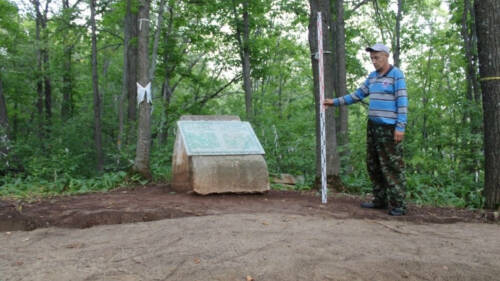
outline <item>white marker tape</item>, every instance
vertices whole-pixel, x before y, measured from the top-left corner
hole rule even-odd
[[[146,102],[152,103],[151,88],[151,83],[149,83],[144,87],[138,83],[137,84],[137,101],[138,105],[144,100],[146,100]]]
[[[141,31],[142,26],[142,22],[145,21],[147,21],[149,24],[150,20],[146,18],[140,18],[139,21],[139,31]]]

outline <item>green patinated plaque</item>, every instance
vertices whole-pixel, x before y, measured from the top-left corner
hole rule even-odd
[[[188,155],[230,155],[253,154],[265,154],[265,153],[249,122],[235,121],[184,121],[177,122]]]

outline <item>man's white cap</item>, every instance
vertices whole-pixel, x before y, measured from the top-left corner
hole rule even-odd
[[[389,48],[383,44],[379,43],[377,43],[372,46],[365,49],[368,52],[384,52],[388,54],[389,56]]]

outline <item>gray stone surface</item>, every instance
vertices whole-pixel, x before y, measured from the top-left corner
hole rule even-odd
[[[177,133],[174,149],[172,164],[173,177],[172,182],[172,187],[179,191],[193,191],[200,194],[227,193],[259,193],[269,190],[269,176],[266,163],[263,155],[196,155],[190,156],[187,154],[185,144],[181,135]],[[180,120],[207,121],[238,121],[240,117],[234,116],[182,116]]]
[[[224,193],[230,192],[243,193],[265,192],[269,189],[268,172],[266,163],[262,155],[227,155],[223,156],[191,156],[193,175],[193,190],[199,194]]]
[[[172,161],[172,186],[175,190],[182,191],[188,191],[192,190],[192,185],[191,180],[192,176],[190,173],[191,167],[190,163],[191,159],[187,154],[180,134],[177,134],[174,146]]]

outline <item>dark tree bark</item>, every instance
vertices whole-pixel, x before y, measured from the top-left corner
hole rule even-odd
[[[124,141],[125,127],[125,110],[124,101],[127,99],[129,90],[128,89],[128,73],[127,69],[128,63],[128,55],[129,35],[126,21],[125,20],[124,36],[124,40],[123,61],[124,69],[122,75],[122,89],[121,94],[119,98],[118,105],[118,120],[119,124],[118,125],[119,129],[117,137],[117,148],[120,152]]]
[[[0,70],[0,126],[5,129],[8,127],[8,117],[6,104],[4,95],[3,90],[3,84],[2,73]]]
[[[400,33],[401,29],[402,11],[403,0],[398,0],[396,23],[395,32],[396,40],[393,52],[394,64],[396,67],[400,67]]]
[[[474,23],[475,19],[474,10],[470,0],[464,0],[464,4],[462,18],[461,34],[464,42],[464,47],[467,66],[466,65],[467,89],[466,96],[470,106],[465,113],[465,122],[470,122],[471,126],[471,133],[479,133],[480,129],[480,111],[476,107],[480,105],[480,92],[479,83],[477,78],[478,74],[477,58],[476,53],[476,35]]]
[[[134,0],[127,0],[125,24],[125,36],[127,39],[125,51],[127,58],[125,67],[126,75],[126,88],[128,92],[128,120],[133,122],[137,120],[137,68],[138,68],[137,63],[138,47],[137,40],[138,16],[133,7]],[[143,22],[143,24],[147,24],[148,22]]]
[[[46,129],[47,131],[51,123],[52,113],[52,91],[50,73],[49,51],[48,48],[48,32],[47,28],[48,14],[48,8],[51,1],[47,0],[45,4],[44,10],[43,14],[39,13],[41,17],[40,18],[40,24],[42,33],[42,43],[43,47],[41,49],[42,63],[44,91],[44,98],[45,120],[47,125]]]
[[[240,23],[239,15],[237,11],[237,3],[233,0],[233,8],[235,20],[236,28],[236,37],[238,44],[240,57],[242,66],[243,80],[243,84],[245,96],[245,100],[246,116],[248,120],[251,120],[253,116],[252,89],[250,55],[249,39],[250,31],[249,22],[248,1],[243,1],[243,17]]]
[[[139,114],[137,140],[136,154],[133,171],[148,179],[151,179],[150,164],[151,134],[151,100],[147,98],[147,93],[145,93],[144,98],[145,99],[139,100]],[[149,77],[149,54],[148,50],[149,42],[149,18],[150,0],[140,0],[138,16],[140,22],[139,26],[138,39],[138,84],[150,91],[152,89],[147,87],[150,82]]]
[[[62,90],[63,92],[63,98],[61,108],[61,115],[63,120],[66,120],[72,116],[73,112],[73,89],[72,66],[72,46],[66,46],[64,53],[64,67],[65,67],[63,75],[63,86]]]
[[[476,24],[478,39],[478,50],[480,66],[481,86],[482,90],[484,118],[484,143],[485,165],[485,172],[484,195],[486,199],[485,207],[493,209],[500,207],[500,103],[500,13],[500,1],[496,0],[481,0],[475,1],[476,19]]]
[[[124,141],[125,129],[125,116],[124,103],[125,99],[131,100],[129,93],[133,91],[128,87],[131,86],[130,81],[134,82],[135,86],[135,77],[130,77],[130,68],[129,55],[131,55],[131,50],[130,42],[132,34],[131,29],[135,22],[131,23],[131,0],[127,0],[126,5],[126,13],[124,19],[124,26],[123,35],[124,39],[123,56],[123,62],[124,70],[122,74],[122,91],[121,95],[119,99],[118,108],[118,112],[119,130],[117,138],[117,148],[120,152]],[[130,106],[131,102],[129,101],[127,108],[128,117],[130,121],[132,115]],[[135,103],[133,103],[134,107],[135,112]],[[134,91],[134,95],[137,93]]]
[[[67,35],[63,38],[64,52],[64,68],[62,77],[63,83],[62,89],[63,93],[63,98],[61,106],[61,116],[63,120],[66,120],[72,116],[73,106],[72,93],[73,89],[72,72],[72,57],[73,47],[68,41]],[[69,0],[63,0],[63,9],[67,11],[70,7],[69,4]]]
[[[466,97],[468,102],[464,108],[463,121],[463,125],[468,125],[472,134],[477,135],[481,133],[481,109],[480,88],[478,78],[477,51],[477,35],[475,29],[475,13],[471,0],[463,0],[463,11],[461,25],[461,33],[463,41],[466,61]],[[478,138],[472,138],[468,145],[471,155],[476,155],[481,153],[482,148]],[[467,165],[467,168],[471,173],[478,174],[481,167],[480,161],[476,160]],[[477,177],[475,181],[479,181]]]
[[[478,106],[481,106],[482,96],[480,84],[478,79],[479,75],[478,74],[479,65],[478,58],[477,41],[478,35],[477,37],[476,19],[475,21],[476,14],[474,6],[474,0],[467,0],[468,9],[471,17],[470,26],[470,42],[472,46],[472,56],[471,58],[473,67],[475,71],[475,75],[472,79],[474,98],[475,101]]]
[[[161,0],[160,3],[158,10],[157,28],[155,31],[154,36],[153,47],[150,66],[149,73],[149,78],[151,82],[152,83],[154,79],[154,74],[156,69],[156,65],[158,53],[159,41],[163,25],[164,16],[164,12],[166,3],[166,0]]]
[[[45,36],[44,34],[46,25],[48,8],[50,1],[51,0],[47,0],[44,11],[42,13],[41,6],[39,0],[30,0],[34,8],[36,16],[35,18],[36,24],[36,40],[37,48],[36,48],[38,77],[36,82],[37,94],[38,98],[36,104],[38,116],[38,134],[39,138],[43,138],[45,129],[43,112],[44,114],[44,97],[47,93],[47,91],[44,92],[44,89],[46,78],[45,70],[49,69],[44,65],[45,57]],[[50,83],[47,84],[50,86]]]
[[[94,111],[94,137],[96,153],[96,161],[97,169],[100,173],[103,169],[103,162],[102,143],[101,120],[101,103],[98,84],[97,52],[96,24],[95,19],[95,10],[96,0],[90,0],[91,17],[92,41],[92,79],[93,89]]]
[[[170,78],[169,77],[165,77],[164,83],[162,85],[162,97],[164,109],[163,115],[164,115],[161,125],[160,140],[160,144],[163,144],[162,145],[167,143],[168,134],[169,120],[169,115],[168,113],[170,105],[170,101],[173,94],[172,88],[170,87],[169,82]]]
[[[4,95],[3,90],[2,71],[0,71],[0,159],[6,159],[8,155],[8,144],[9,140],[8,131],[8,117],[6,103]]]
[[[333,66],[334,60],[331,47],[333,45],[332,38],[332,34],[329,30],[331,19],[330,0],[309,0],[311,11],[309,19],[309,42],[314,81],[315,114],[316,118],[316,185],[320,186],[321,163],[320,162],[320,134],[319,103],[320,99],[319,94],[319,83],[318,60],[314,58],[318,50],[317,39],[317,13],[322,12],[323,27],[324,61],[324,74],[325,98],[333,98],[334,86],[334,79]],[[337,145],[335,125],[334,109],[330,107],[326,109],[325,119],[327,120],[326,125],[326,144],[327,180],[330,186],[336,189],[341,189],[341,185],[339,177],[340,161],[337,151]]]
[[[43,83],[43,98],[41,98],[45,100],[40,100],[41,95],[39,94],[39,106],[42,107],[41,103],[44,103],[46,125],[51,125],[52,107],[52,97],[50,73],[49,57],[48,48],[48,33],[47,28],[48,14],[48,10],[51,0],[47,0],[44,7],[43,14],[40,10],[40,4],[38,0],[32,0],[36,13],[36,19],[38,27],[39,27],[37,36],[40,44],[39,49],[39,56],[40,54],[39,62],[41,73],[43,77],[43,82],[41,80],[40,83]],[[37,90],[42,88],[42,86],[37,85]],[[48,126],[47,127],[44,129],[48,129]],[[39,113],[41,112],[39,108]]]
[[[162,84],[162,99],[164,108],[163,112],[163,116],[161,121],[160,140],[160,144],[165,144],[167,143],[169,123],[169,109],[171,97],[172,97],[176,87],[176,85],[172,86],[170,84],[171,75],[173,71],[169,65],[169,61],[170,55],[166,49],[163,56],[164,61],[164,65],[166,65],[165,74],[164,80]],[[168,8],[169,16],[168,20],[167,29],[164,38],[164,44],[166,47],[172,33],[173,25],[174,8],[171,4]]]
[[[423,115],[422,120],[422,137],[424,145],[424,148],[427,148],[428,133],[427,129],[428,113],[428,108],[429,98],[428,96],[433,82],[432,78],[430,74],[431,62],[434,50],[431,46],[428,52],[427,66],[424,70],[422,66],[422,76],[425,76],[424,84],[421,88],[423,92],[422,97]]]
[[[346,61],[345,38],[344,4],[344,0],[335,0],[335,14],[334,31],[335,57],[334,70],[336,79],[335,80],[335,94],[337,98],[347,94],[346,79]],[[352,168],[348,161],[350,152],[349,153],[348,145],[349,141],[348,136],[348,107],[344,106],[336,109],[338,112],[336,120],[336,129],[338,146],[342,147],[342,151],[340,153],[341,159],[345,159],[344,163],[342,163],[346,172],[350,172]]]
[[[51,124],[52,114],[52,90],[50,74],[50,66],[48,50],[45,46],[45,48],[43,51],[43,57],[44,79],[44,98],[45,114],[47,129],[48,130]],[[44,45],[48,45],[48,41],[45,34],[44,43]],[[46,26],[44,26],[44,29],[46,29]]]
[[[37,100],[36,107],[37,109],[38,129],[37,131],[39,139],[43,137],[43,132],[44,128],[43,123],[43,82],[41,77],[43,72],[42,59],[41,40],[40,36],[41,30],[41,26],[40,22],[41,20],[37,12],[36,23],[36,41],[38,45],[36,50],[37,60],[37,79],[36,83],[37,95]],[[38,0],[36,3],[38,6]]]
[[[17,115],[17,113],[19,109],[19,103],[16,99],[14,102],[14,113],[12,116],[12,123],[11,138],[13,141],[17,140],[18,129],[19,127],[19,119]]]

